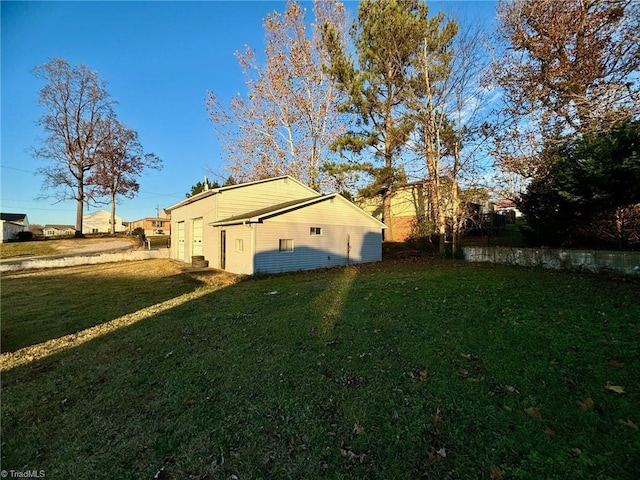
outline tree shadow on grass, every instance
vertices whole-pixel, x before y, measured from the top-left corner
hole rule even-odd
[[[140,264],[140,273],[127,268],[124,273],[116,265],[111,272],[103,268],[92,274],[92,267],[73,267],[69,269],[57,269],[53,271],[3,276],[2,287],[2,321],[1,344],[2,353],[12,352],[22,348],[84,330],[195,290],[203,283],[174,269],[167,275],[155,276],[144,272],[145,264]]]
[[[633,478],[638,430],[617,420],[635,422],[637,351],[637,329],[627,332],[640,307],[629,285],[608,285],[624,297],[617,302],[595,288],[588,294],[577,294],[593,282],[578,277],[516,269],[465,267],[430,269],[406,262],[277,276],[216,290],[148,315],[145,319],[43,359],[3,372],[2,434],[2,465],[7,469],[27,465],[66,477],[139,478],[408,478],[428,472],[430,478],[443,478],[456,469],[459,478],[477,478],[493,464],[512,471],[523,467],[542,478],[547,467],[562,469],[563,478],[587,478],[581,457],[618,478]],[[604,321],[593,305],[608,315],[610,340],[628,338],[629,352],[622,356],[619,341],[600,344],[601,331],[592,327]],[[574,401],[590,394],[603,411],[583,411]],[[608,379],[628,388],[629,394],[620,396],[602,388]],[[531,464],[530,450],[545,455],[546,463]],[[502,301],[505,293],[514,294],[525,307]],[[590,451],[592,441],[612,455],[603,457]],[[543,418],[530,418],[524,409],[535,405]],[[570,455],[574,444],[585,450],[580,456]],[[544,432],[547,426],[558,431],[554,438]],[[609,357],[621,362],[610,367]]]

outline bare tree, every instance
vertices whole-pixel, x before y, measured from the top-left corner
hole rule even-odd
[[[486,34],[478,24],[466,19],[462,25],[452,21],[447,22],[441,15],[434,31],[424,38],[417,66],[421,74],[410,105],[411,112],[415,119],[416,127],[411,143],[417,155],[419,168],[413,170],[425,178],[423,186],[427,194],[428,202],[424,220],[417,225],[421,233],[439,234],[441,253],[444,253],[445,238],[451,242],[454,253],[470,216],[469,202],[476,202],[477,193],[481,191],[481,175],[486,147],[486,115],[492,92],[482,84],[485,72],[489,65],[486,49]]]
[[[446,231],[446,219],[445,198],[441,181],[443,175],[441,161],[444,155],[444,142],[443,133],[449,122],[451,96],[453,91],[452,62],[454,57],[453,42],[458,30],[457,22],[450,21],[444,24],[444,16],[441,14],[435,18],[430,30],[424,32],[417,64],[417,68],[420,74],[420,80],[415,89],[415,98],[411,98],[411,108],[415,115],[418,137],[415,144],[420,158],[424,158],[427,175],[426,185],[429,199],[428,222],[433,225],[440,237],[440,246],[443,250]]]
[[[449,223],[452,235],[452,253],[456,254],[461,236],[472,212],[468,205],[479,200],[476,196],[480,186],[478,176],[482,169],[481,159],[484,155],[487,141],[485,116],[492,93],[484,87],[482,80],[488,67],[485,43],[486,38],[482,30],[475,26],[468,26],[459,31],[454,41],[454,51],[449,78],[450,94],[447,108],[449,121],[444,133],[444,141],[449,164],[444,167],[443,175],[449,178],[450,217]],[[465,192],[461,189],[464,184]]]
[[[87,185],[87,173],[94,168],[97,153],[105,141],[104,132],[98,128],[100,123],[115,116],[112,108],[115,102],[106,91],[105,82],[99,78],[98,74],[84,65],[71,66],[66,60],[55,58],[34,69],[34,75],[48,83],[40,90],[38,103],[46,110],[37,123],[43,128],[45,134],[40,147],[34,149],[34,156],[52,161],[52,165],[38,169],[38,173],[44,177],[44,187],[57,190],[53,197],[59,201],[72,199],[76,201],[76,236],[82,236],[83,205],[93,199],[93,189]]]
[[[575,133],[580,135],[595,130],[607,130],[620,121],[640,114],[640,86],[638,74],[640,63],[640,3],[633,0],[517,0],[500,2],[498,9],[499,31],[507,46],[503,55],[493,63],[494,79],[504,92],[504,113],[507,123],[499,131],[496,153],[505,169],[528,174],[544,164],[544,159],[537,156],[544,142],[556,136]],[[523,151],[525,156],[518,156],[519,151]]]
[[[135,197],[139,190],[139,184],[137,179],[145,169],[162,169],[162,162],[154,153],[145,153],[139,139],[137,132],[125,126],[113,117],[99,123],[99,129],[104,140],[96,153],[94,165],[87,180],[88,185],[94,188],[93,192],[96,197],[108,197],[111,211],[110,233],[115,235],[116,197],[120,196],[131,199]]]
[[[227,109],[214,93],[209,92],[206,104],[217,135],[221,142],[229,160],[228,168],[235,179],[245,181],[277,175],[289,174],[314,188],[320,189],[330,181],[323,174],[322,167],[329,154],[328,147],[345,128],[336,107],[337,95],[334,82],[323,68],[327,61],[327,54],[323,46],[320,28],[328,23],[344,36],[347,15],[341,2],[315,0],[313,9],[315,18],[310,35],[307,31],[304,8],[298,2],[290,1],[284,14],[274,12],[264,20],[266,65],[260,65],[254,51],[249,47],[242,53],[235,53],[246,77],[248,93],[246,98],[239,95],[233,98]]]

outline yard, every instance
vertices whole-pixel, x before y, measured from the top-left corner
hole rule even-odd
[[[285,275],[239,281],[235,277],[184,271],[170,261],[158,260],[3,275],[2,282],[2,421],[2,470],[43,470],[48,478],[251,479],[255,478],[614,479],[640,479],[640,285],[637,280],[426,259]]]
[[[99,237],[71,238],[57,239],[44,239],[20,242],[2,243],[0,247],[0,258],[2,259],[59,254],[72,252],[76,253],[113,248],[122,248],[128,246],[135,246],[138,240],[134,237],[116,236],[118,237],[101,236]]]

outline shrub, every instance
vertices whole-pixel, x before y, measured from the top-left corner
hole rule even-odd
[[[21,231],[17,233],[16,238],[19,241],[28,241],[33,240],[34,237],[33,232],[29,231]]]

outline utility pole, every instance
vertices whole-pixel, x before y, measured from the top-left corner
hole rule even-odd
[[[159,218],[159,206],[157,203],[156,210],[156,218]]]

